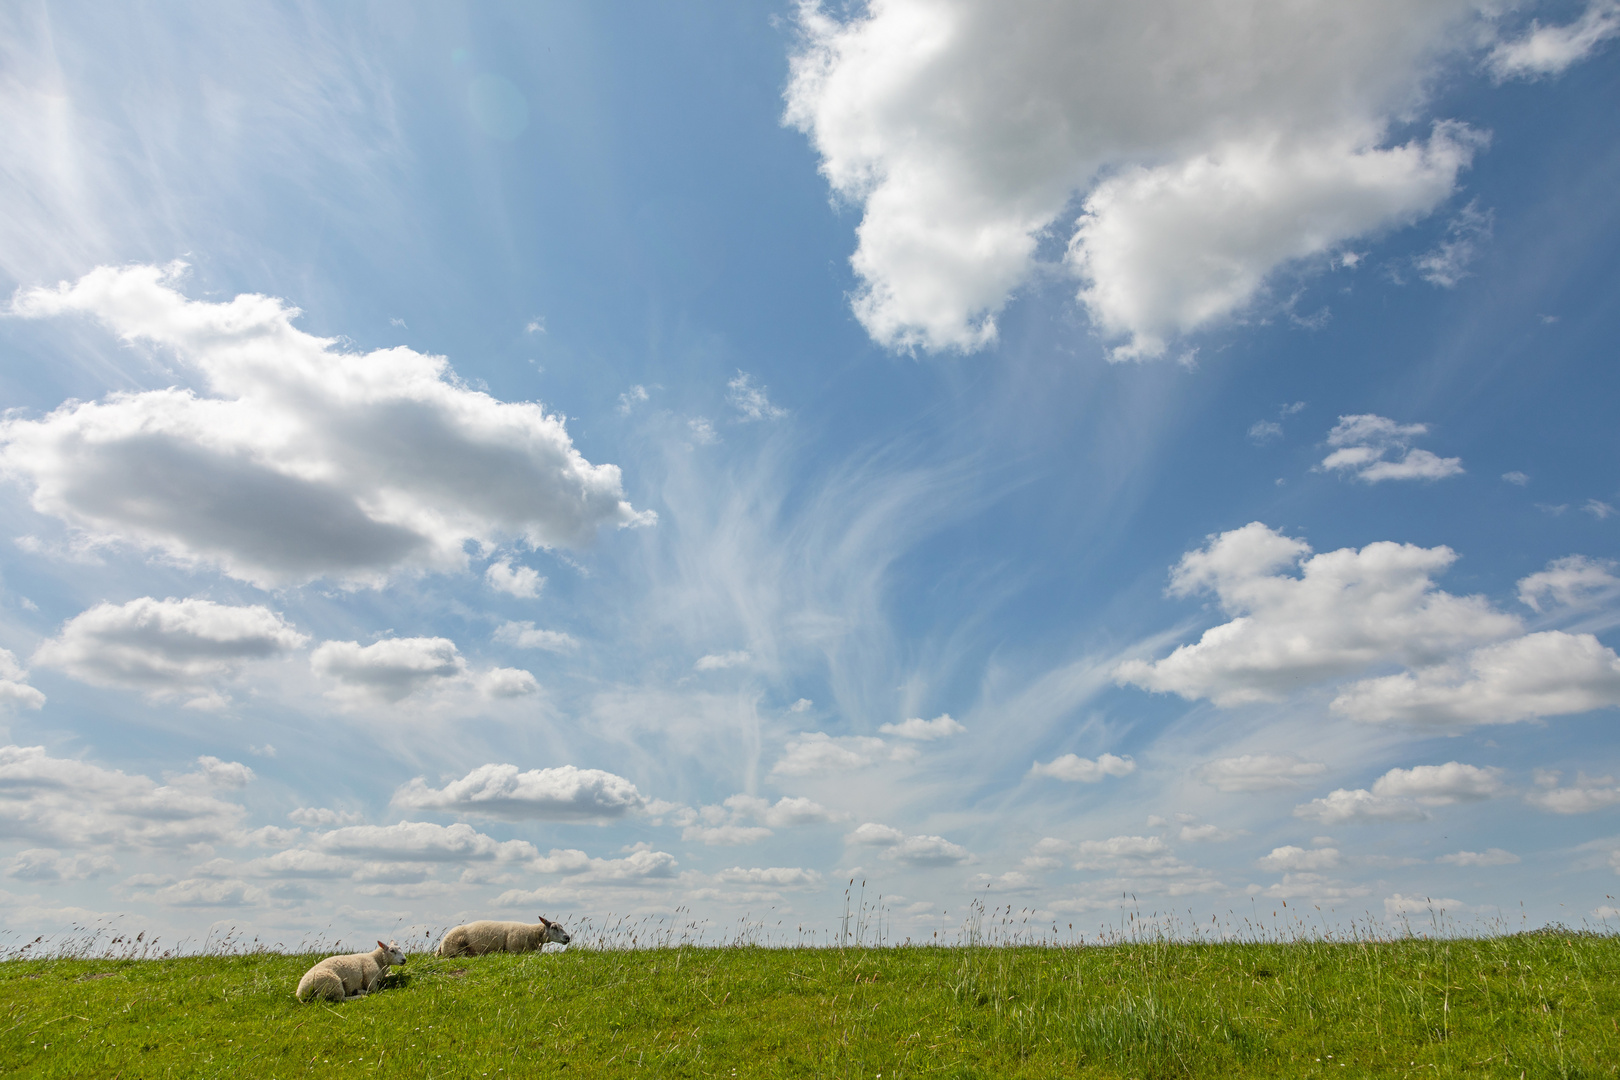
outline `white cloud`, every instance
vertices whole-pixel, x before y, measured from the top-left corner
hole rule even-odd
[[[1612,597],[1620,590],[1620,578],[1613,573],[1616,565],[1613,560],[1597,560],[1578,555],[1551,560],[1545,570],[1530,574],[1518,582],[1518,596],[1521,602],[1538,612],[1542,611],[1541,602],[1544,598],[1563,606],[1575,606]]]
[[[48,756],[44,747],[11,746],[0,746],[0,836],[71,845],[111,844],[126,847],[180,847],[229,839],[235,835],[246,812],[242,806],[221,799],[207,789],[206,774],[190,774],[161,785],[147,777],[104,768],[85,762]]]
[[[236,676],[247,663],[278,658],[303,647],[309,638],[265,606],[231,606],[205,600],[143,597],[118,606],[104,602],[66,621],[57,637],[42,644],[34,655],[33,663],[56,668],[93,685],[137,688],[157,695],[205,691],[211,682]]]
[[[747,868],[734,867],[717,872],[715,877],[725,883],[788,888],[814,888],[822,884],[822,876],[819,872],[803,868],[789,867]]]
[[[1387,418],[1371,414],[1341,416],[1327,438],[1329,445],[1337,448],[1322,461],[1319,467],[1326,470],[1349,470],[1360,480],[1371,483],[1387,480],[1435,480],[1463,473],[1460,458],[1441,458],[1429,451],[1408,447],[1412,438],[1427,433],[1427,426],[1422,424],[1401,425]],[[1405,455],[1398,459],[1386,459],[1385,454],[1401,453]]]
[[[869,822],[861,825],[846,837],[851,843],[883,849],[882,856],[886,859],[914,866],[939,866],[960,864],[971,860],[971,853],[966,849],[941,837],[932,835],[909,835],[893,827]]]
[[[315,835],[309,842],[313,850],[328,854],[385,861],[439,863],[482,862],[533,862],[539,858],[537,850],[527,841],[498,841],[462,823],[443,826],[426,822],[402,821],[394,826],[354,825]]]
[[[55,882],[82,880],[117,872],[117,865],[111,857],[103,854],[87,854],[65,855],[54,849],[31,848],[20,851],[8,862],[4,871],[7,876],[20,880]]]
[[[1328,847],[1309,850],[1294,846],[1276,847],[1267,855],[1257,860],[1257,865],[1263,869],[1275,872],[1298,871],[1316,871],[1338,868],[1341,864],[1341,855],[1338,849]]]
[[[807,798],[781,796],[774,805],[758,797],[739,794],[724,800],[724,806],[739,815],[745,815],[773,828],[787,828],[843,820],[847,815],[835,812]]]
[[[288,813],[288,818],[298,825],[310,827],[326,827],[357,824],[363,821],[363,814],[351,811],[340,811],[327,808],[299,807]]]
[[[1590,0],[1585,11],[1579,19],[1563,25],[1544,26],[1538,21],[1532,22],[1529,32],[1519,38],[1499,43],[1489,55],[1489,67],[1498,80],[1513,78],[1537,78],[1561,73],[1570,66],[1588,57],[1604,43],[1620,33],[1620,4],[1613,0]]]
[[[500,559],[491,563],[486,570],[485,578],[491,588],[521,598],[536,598],[547,581],[535,569],[525,566],[514,567],[509,559]]]
[[[903,746],[891,747],[881,739],[863,736],[833,737],[821,732],[802,732],[788,742],[782,755],[771,769],[773,775],[798,776],[847,771],[869,767],[883,761],[908,762],[916,756],[915,748]]]
[[[727,383],[726,400],[739,414],[742,421],[776,420],[786,415],[788,411],[771,404],[765,387],[754,384],[750,375],[739,370],[734,378]]]
[[[806,698],[799,698],[793,704],[789,706],[789,712],[802,713],[807,711],[813,707],[813,700]]]
[[[1308,762],[1294,755],[1259,754],[1245,755],[1212,761],[1194,769],[1194,775],[1204,783],[1228,793],[1268,791],[1298,787],[1304,779],[1326,772],[1326,765],[1318,762]]]
[[[1296,807],[1293,812],[1296,817],[1314,820],[1326,825],[1374,821],[1389,821],[1396,822],[1425,820],[1431,815],[1415,803],[1402,799],[1380,797],[1365,789],[1336,789],[1327,796]]]
[[[694,665],[694,670],[702,672],[707,671],[724,670],[749,664],[753,660],[749,651],[739,650],[730,652],[704,655],[697,660]]]
[[[1247,433],[1249,439],[1256,444],[1263,444],[1282,437],[1285,432],[1280,423],[1274,421],[1260,420],[1251,425]]]
[[[1483,597],[1458,597],[1435,589],[1432,576],[1445,570],[1457,558],[1450,548],[1380,542],[1304,557],[1312,549],[1303,541],[1290,539],[1257,522],[1212,538],[1205,548],[1185,555],[1172,573],[1171,594],[1181,596],[1212,589],[1232,620],[1206,631],[1198,643],[1179,646],[1168,658],[1155,662],[1131,660],[1115,669],[1116,680],[1159,692],[1172,692],[1189,699],[1205,697],[1222,706],[1278,700],[1304,685],[1350,674],[1381,663],[1425,664],[1441,661],[1461,647],[1515,633],[1521,625],[1516,618],[1496,612]],[[1278,573],[1299,565],[1301,576]]]
[[[707,418],[697,417],[689,420],[688,425],[690,436],[694,444],[703,446],[712,445],[719,441],[719,435],[714,429],[712,424]]]
[[[1521,487],[1525,486],[1529,483],[1530,477],[1522,471],[1515,470],[1504,473],[1501,478],[1503,481]]]
[[[475,768],[464,777],[435,790],[419,777],[402,786],[392,798],[396,806],[510,820],[601,821],[616,819],[645,808],[647,801],[629,780],[609,772],[568,766],[520,771],[516,765],[490,763]]]
[[[353,641],[326,641],[310,655],[313,671],[340,684],[334,696],[355,703],[374,701],[396,703],[414,694],[473,684],[490,697],[507,697],[535,692],[539,687],[530,673],[517,669],[495,668],[473,674],[454,643],[442,637],[389,638],[364,647]]]
[[[1482,768],[1453,761],[1440,765],[1414,767],[1410,769],[1392,768],[1374,783],[1371,790],[1373,795],[1384,798],[1411,799],[1425,806],[1449,805],[1457,802],[1489,799],[1503,793],[1504,787],[1500,779],[1501,770],[1493,767]]]
[[[1048,777],[1068,782],[1095,783],[1108,776],[1123,777],[1135,771],[1136,766],[1133,758],[1104,753],[1094,760],[1082,758],[1072,753],[1061,756],[1048,763],[1035,762],[1028,775]]]
[[[268,586],[328,577],[376,585],[395,569],[463,570],[469,542],[494,543],[513,537],[533,546],[586,545],[600,526],[651,523],[625,501],[618,467],[587,463],[570,441],[561,418],[532,403],[506,403],[461,384],[444,359],[400,347],[357,354],[293,326],[297,310],[272,297],[248,294],[220,303],[188,300],[171,286],[179,267],[100,267],[72,284],[19,292],[12,313],[32,319],[76,313],[94,316],[125,340],[169,349],[206,387],[207,397],[182,388],[113,394],[99,402],[68,402],[39,421],[12,417],[0,424],[0,469],[30,486],[34,509],[67,522],[98,542],[116,540],[164,552],[172,558],[215,565],[235,577]]]
[[[736,846],[754,843],[773,835],[772,830],[766,827],[731,824],[712,826],[694,824],[685,827],[681,835],[683,841],[696,842],[711,846]]]
[[[19,663],[14,654],[0,647],[0,707],[39,709],[45,704],[46,697],[41,691],[27,684],[27,672]]]
[[[1469,912],[1470,908],[1462,902],[1456,899],[1407,896],[1397,893],[1383,900],[1386,917],[1392,919],[1408,917],[1413,915],[1428,916],[1444,913],[1454,915]]]
[[[494,635],[495,640],[522,648],[538,649],[560,653],[575,651],[579,645],[578,640],[565,632],[541,629],[536,629],[532,621],[508,622],[497,629]]]
[[[554,849],[546,856],[536,861],[533,867],[541,873],[564,875],[575,879],[577,883],[615,883],[674,877],[677,861],[671,854],[646,848],[641,848],[620,859],[605,859],[590,857],[575,849],[562,850]]]
[[[864,5],[841,22],[813,0],[800,6],[801,47],[793,58],[784,119],[810,136],[834,193],[864,209],[852,265],[861,282],[853,309],[874,340],[893,348],[976,349],[996,339],[995,318],[1010,294],[1037,272],[1037,245],[1078,195],[1084,198],[1064,266],[1081,280],[1080,296],[1101,332],[1123,340],[1116,356],[1159,356],[1173,337],[1243,313],[1283,265],[1329,256],[1348,241],[1422,218],[1450,196],[1481,140],[1463,125],[1442,121],[1428,138],[1388,146],[1391,123],[1413,118],[1444,58],[1489,43],[1491,23],[1470,0],[1382,1],[1353,7],[1265,0],[1239,8],[1182,0],[1150,5],[1047,4],[1024,0],[884,0]]]
[[[1598,520],[1604,520],[1617,513],[1615,507],[1608,503],[1597,499],[1588,499],[1582,509]]]
[[[1110,354],[1116,359],[1160,358],[1175,338],[1239,315],[1262,293],[1267,276],[1284,264],[1329,254],[1342,243],[1388,226],[1408,224],[1429,213],[1450,195],[1483,139],[1465,125],[1437,124],[1430,137],[1389,148],[1374,147],[1382,131],[1356,128],[1284,141],[1272,135],[1234,139],[1173,164],[1128,169],[1099,183],[1087,198],[1068,251],[1068,266],[1083,283],[1078,295],[1096,325],[1107,337],[1128,339]]]
[[[1209,823],[1193,824],[1188,823],[1182,826],[1178,834],[1180,839],[1185,842],[1222,842],[1232,839],[1236,834]]]
[[[244,788],[256,778],[254,771],[248,766],[239,762],[227,762],[208,754],[197,758],[197,771],[188,777],[170,778],[172,782],[194,778],[209,786],[236,789]]]
[[[648,400],[649,394],[645,387],[639,384],[635,384],[619,396],[617,411],[622,415],[629,415],[637,404]]]
[[[1170,849],[1159,836],[1117,836],[1102,840],[1086,840],[1070,846],[1070,852],[1078,858],[1073,867],[1084,870],[1114,867],[1120,860],[1149,860],[1169,855]]]
[[[1416,257],[1413,265],[1424,280],[1444,288],[1453,288],[1469,275],[1468,266],[1475,260],[1484,242],[1490,238],[1494,223],[1494,213],[1489,210],[1480,210],[1475,202],[1471,202],[1458,212],[1448,224],[1446,235],[1435,248]]]
[[[884,734],[917,741],[930,741],[942,739],[964,732],[966,728],[948,714],[943,714],[930,721],[919,718],[910,718],[898,723],[887,723],[880,726],[879,731]]]
[[[1461,851],[1439,856],[1435,859],[1435,863],[1462,867],[1471,867],[1484,868],[1516,864],[1521,861],[1519,856],[1500,848],[1490,848],[1483,852]]]
[[[1461,660],[1417,671],[1359,681],[1342,689],[1331,705],[1332,710],[1353,719],[1375,723],[1398,722],[1445,727],[1512,723],[1535,718],[1576,713],[1620,705],[1620,658],[1592,635],[1545,631],[1474,650]]]
[[[1620,789],[1612,776],[1594,777],[1579,772],[1574,784],[1567,787],[1557,786],[1561,775],[1557,770],[1537,769],[1534,774],[1536,788],[1526,793],[1525,800],[1529,804],[1551,812],[1566,814],[1586,813],[1620,804]]]

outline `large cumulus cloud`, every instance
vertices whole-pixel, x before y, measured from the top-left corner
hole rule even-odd
[[[266,586],[325,577],[375,584],[397,568],[463,569],[469,544],[583,545],[603,526],[650,522],[626,502],[617,466],[591,464],[574,448],[561,418],[535,403],[505,402],[460,383],[444,358],[401,347],[358,353],[293,326],[299,312],[278,299],[249,293],[221,303],[189,300],[174,287],[175,267],[100,267],[73,283],[19,292],[12,313],[37,318],[76,314],[92,316],[124,339],[170,351],[201,386],[112,394],[98,402],[68,402],[41,419],[12,418],[0,425],[0,468],[31,489],[33,506],[96,539],[128,542]]]

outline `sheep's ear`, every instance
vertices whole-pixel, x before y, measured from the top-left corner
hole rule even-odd
[[[377,944],[379,948],[388,949],[390,946],[378,939]]]
[[[543,926],[548,926],[553,925],[542,915],[538,917],[539,919],[539,923]]]

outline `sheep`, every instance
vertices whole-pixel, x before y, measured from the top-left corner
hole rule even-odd
[[[482,920],[457,926],[448,930],[434,952],[436,956],[447,958],[467,955],[476,956],[494,952],[520,953],[539,949],[548,943],[568,944],[571,939],[559,924],[540,916],[538,924]]]
[[[372,952],[328,957],[318,962],[307,971],[298,984],[295,997],[302,1002],[314,998],[338,1001],[353,1000],[365,996],[377,987],[390,965],[405,965],[406,957],[395,942],[384,943],[379,940],[377,949]]]

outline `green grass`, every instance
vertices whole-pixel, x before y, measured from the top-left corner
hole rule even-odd
[[[1620,1077],[1620,940],[1576,933],[1544,932],[1482,939],[1218,944],[1151,942],[1086,947],[698,948],[587,950],[444,961],[420,954],[371,997],[337,1006],[296,1003],[292,988],[316,957],[261,953],[133,960],[25,959],[0,963],[0,1077],[290,1077],[312,1075],[431,1077],[967,1077]]]

